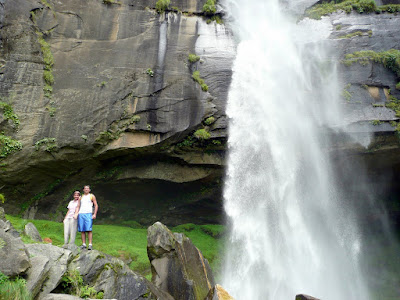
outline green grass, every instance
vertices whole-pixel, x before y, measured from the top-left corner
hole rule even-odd
[[[0,299],[2,299],[7,300],[5,299],[14,300],[30,300],[33,298],[32,297],[26,288],[26,281],[22,278],[17,278],[13,280],[9,280],[7,276],[6,276],[0,272]]]
[[[127,221],[122,224],[125,224],[133,227],[110,225],[93,225],[93,244],[94,248],[105,253],[119,258],[132,259],[130,266],[131,269],[151,279],[151,273],[149,261],[147,255],[147,228],[136,228],[141,226],[133,221]],[[172,231],[177,232],[185,233],[202,252],[205,257],[209,262],[216,276],[219,274],[221,265],[223,238],[225,227],[221,225],[203,225],[185,224],[172,228]],[[42,238],[51,238],[53,245],[59,246],[63,245],[63,223],[45,220],[25,220],[16,216],[6,215],[7,218],[20,233],[21,233],[26,223],[31,222],[36,226]],[[26,236],[22,235],[22,239],[26,244],[34,242]],[[82,245],[79,231],[76,237],[76,245]]]

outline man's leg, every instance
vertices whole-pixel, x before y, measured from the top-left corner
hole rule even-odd
[[[88,234],[89,246],[89,250],[93,249],[92,248],[92,231],[89,231]]]
[[[83,246],[84,245],[86,245],[86,237],[85,232],[81,232],[81,237]]]

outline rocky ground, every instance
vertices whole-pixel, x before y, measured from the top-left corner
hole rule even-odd
[[[151,282],[142,276],[134,272],[121,260],[96,250],[81,250],[74,245],[70,245],[67,249],[44,243],[24,244],[4,216],[4,211],[1,207],[2,216],[0,220],[0,272],[12,278],[19,276],[26,278],[26,288],[34,299],[42,299],[46,300],[57,299],[67,300],[81,298],[67,295],[64,293],[72,293],[79,296],[83,296],[83,289],[92,289],[92,296],[101,297],[110,299],[129,300],[140,299],[185,300],[189,299],[200,300],[227,300],[232,299],[223,288],[216,284],[209,264],[202,254],[184,234],[174,234],[165,226],[158,222],[148,228],[148,243],[147,250],[153,273]],[[31,222],[26,232],[32,239],[41,237]]]

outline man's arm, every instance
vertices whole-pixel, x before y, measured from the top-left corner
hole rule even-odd
[[[97,212],[98,210],[98,206],[97,201],[95,195],[93,195],[92,201],[95,207],[95,210],[92,216],[92,219],[96,219]]]

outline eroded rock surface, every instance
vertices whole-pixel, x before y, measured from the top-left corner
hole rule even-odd
[[[148,245],[147,249],[152,269],[152,281],[154,285],[162,290],[167,292],[176,300],[199,299],[205,299],[210,290],[215,284],[213,275],[207,260],[203,256],[202,254],[184,234],[173,234],[166,226],[158,222],[148,228]]]

